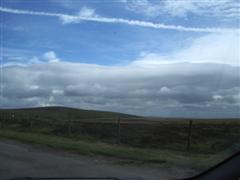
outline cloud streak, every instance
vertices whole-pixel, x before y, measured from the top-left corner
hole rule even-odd
[[[200,32],[211,33],[232,32],[240,32],[240,29],[224,28],[208,28],[188,27],[177,25],[168,25],[161,23],[155,23],[148,21],[132,20],[120,18],[105,17],[94,14],[96,13],[91,13],[87,15],[81,12],[77,15],[71,15],[60,13],[54,13],[35,11],[24,10],[7,8],[3,7],[0,7],[0,12],[16,14],[23,15],[45,16],[51,17],[55,17],[60,18],[63,24],[78,23],[82,22],[83,21],[89,21],[103,23],[121,24],[125,24],[133,26],[145,27],[147,28],[162,29],[179,31],[186,32]],[[85,10],[86,12],[86,7]]]

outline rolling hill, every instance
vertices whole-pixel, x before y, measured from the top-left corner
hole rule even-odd
[[[35,120],[33,119],[52,120],[65,121],[70,119],[73,120],[94,119],[99,118],[114,119],[120,117],[125,117],[123,118],[130,117],[137,117],[137,116],[120,113],[114,112],[101,111],[91,110],[86,110],[74,108],[64,107],[50,106],[52,107],[43,107],[31,108],[11,109],[0,109],[1,120],[2,119],[6,119],[13,118],[16,120],[26,119],[30,119]]]

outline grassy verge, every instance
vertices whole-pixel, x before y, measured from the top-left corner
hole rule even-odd
[[[0,137],[5,138],[13,139],[24,142],[36,145],[40,145],[57,149],[66,150],[86,155],[101,155],[114,157],[137,161],[145,162],[158,163],[162,163],[185,166],[197,169],[204,169],[218,162],[218,158],[211,158],[207,155],[199,155],[188,153],[184,153],[180,152],[161,150],[147,149],[143,149],[130,147],[118,145],[113,145],[105,143],[99,142],[92,142],[81,140],[74,140],[69,138],[59,137],[51,135],[46,135],[34,133],[20,132],[12,130],[6,129],[5,130],[1,129],[0,133]]]

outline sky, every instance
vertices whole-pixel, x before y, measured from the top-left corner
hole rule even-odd
[[[168,0],[155,1],[147,0],[52,0],[0,0],[0,58],[1,62],[0,75],[0,108],[13,108],[51,106],[64,106],[80,108],[121,112],[147,116],[211,118],[240,117],[240,3],[236,0],[206,0],[201,1],[187,0],[176,1]]]

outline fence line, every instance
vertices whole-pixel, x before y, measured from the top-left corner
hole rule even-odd
[[[80,120],[74,120],[70,119],[66,121],[60,121],[44,119],[45,120],[41,119],[32,120],[30,117],[26,119],[9,118],[5,117],[0,119],[0,127],[3,128],[5,124],[17,123],[18,124],[26,125],[28,126],[30,130],[37,126],[37,124],[42,124],[44,125],[57,127],[62,126],[62,128],[66,130],[65,131],[68,137],[72,137],[74,131],[73,130],[74,125],[87,124],[101,124],[99,123],[106,124],[116,124],[116,126],[114,125],[117,128],[115,136],[116,140],[115,143],[120,144],[122,140],[122,125],[127,124],[131,124],[131,119],[132,120],[143,120],[145,121],[143,122],[139,122],[145,124],[146,123],[148,123],[148,120],[145,120],[142,118],[127,118],[123,117],[113,118],[95,118]],[[192,128],[193,120],[189,120],[189,123],[186,134],[186,145],[187,143],[186,149],[189,151],[191,147],[192,133]],[[154,123],[156,122],[161,123],[161,121],[153,121]],[[132,121],[135,124],[140,123],[138,122],[136,122]],[[99,120],[108,120],[102,122]]]

